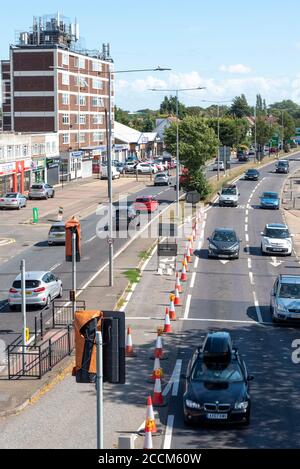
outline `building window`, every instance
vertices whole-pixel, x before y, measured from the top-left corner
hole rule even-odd
[[[64,133],[63,136],[63,144],[69,144],[69,135],[68,133]]]
[[[55,153],[56,151],[56,142],[53,141],[51,144],[51,149],[52,153]]]
[[[74,134],[74,140],[77,145],[78,141],[78,134],[76,134],[78,133]]]
[[[86,118],[85,114],[80,114],[80,118],[79,123],[81,124],[85,124],[86,122]]]
[[[85,143],[85,139],[86,139],[85,133],[80,133],[80,143]]]
[[[69,105],[69,95],[65,93],[63,93],[62,96],[62,104],[65,105]]]
[[[85,106],[86,104],[86,97],[84,95],[80,95],[79,98],[79,99],[80,106]]]
[[[103,136],[104,138],[103,132],[94,132],[93,135],[93,141],[96,142],[103,142]]]
[[[69,114],[63,114],[62,119],[63,124],[69,124]]]
[[[93,79],[93,85],[92,85],[94,89],[102,89],[103,87],[103,82],[101,80]]]
[[[93,97],[92,100],[92,106],[95,107],[104,107],[104,102],[103,98],[99,97]]]
[[[62,56],[62,63],[63,65],[67,65],[68,67],[69,63],[69,55],[65,53],[63,53]]]
[[[81,57],[79,59],[79,68],[81,69],[85,69],[85,59]]]
[[[38,155],[38,144],[34,144],[32,147],[32,154],[34,155]]]
[[[79,62],[78,57],[74,57],[74,67],[77,68],[78,68],[79,64]]]
[[[9,160],[13,158],[13,147],[11,146],[7,146],[7,159]]]
[[[103,120],[103,115],[99,114],[93,114],[93,124],[103,124],[104,118]]]
[[[18,158],[21,156],[21,152],[20,145],[16,145],[15,148],[15,157]]]
[[[69,75],[65,73],[63,73],[62,76],[62,84],[65,85],[69,85]]]
[[[101,62],[95,61],[93,61],[92,64],[92,71],[98,72],[102,71],[102,66]]]
[[[22,152],[24,157],[28,156],[28,145],[22,145]]]

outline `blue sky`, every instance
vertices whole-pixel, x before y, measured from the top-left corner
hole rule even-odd
[[[188,105],[205,105],[200,99],[227,100],[244,91],[250,103],[254,102],[256,93],[260,93],[269,102],[290,98],[300,103],[300,0],[253,0],[247,3],[235,0],[222,1],[192,0],[153,0],[149,2],[134,0],[105,2],[61,1],[42,2],[36,0],[7,2],[1,12],[1,57],[7,58],[9,43],[15,42],[15,31],[27,29],[32,23],[32,17],[59,11],[72,19],[76,16],[80,25],[80,35],[85,38],[87,49],[101,48],[102,42],[110,42],[116,69],[151,68],[158,65],[172,68],[172,72],[128,74],[118,76],[116,87],[116,105],[132,111],[146,107],[157,108],[165,93],[154,93],[147,90],[152,87],[177,88],[183,87],[206,86],[206,91],[181,93],[180,99]]]

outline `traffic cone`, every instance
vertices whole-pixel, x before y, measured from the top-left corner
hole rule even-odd
[[[163,399],[161,386],[161,382],[160,378],[156,378],[155,381],[154,387],[153,400],[152,398],[153,405],[163,405]]]
[[[163,358],[164,354],[163,349],[162,338],[160,333],[158,331],[157,335],[156,344],[154,354],[154,358],[164,359]]]
[[[169,313],[169,309],[167,308],[166,307],[165,320],[164,329],[164,333],[170,333],[171,331],[171,326]]]
[[[187,280],[187,276],[185,264],[186,263],[182,262],[182,271],[180,280],[183,282],[186,282]]]
[[[175,289],[177,288],[179,293],[182,293],[182,287],[180,281],[179,273],[177,271],[176,276]]]
[[[186,249],[186,254],[185,254],[187,262],[190,263],[191,261],[191,257],[189,248]]]
[[[152,433],[156,433],[157,431],[156,423],[155,420],[154,413],[153,409],[151,396],[148,396],[147,401],[146,421],[145,424],[145,434],[146,432],[146,428]]]
[[[186,254],[184,254],[184,262],[183,260],[185,267],[187,273],[188,270],[188,264],[186,256]]]
[[[176,306],[180,306],[180,298],[179,293],[177,288],[176,287],[175,292],[174,305]],[[171,313],[171,309],[170,308],[170,313]],[[170,320],[171,318],[171,314],[170,315]]]
[[[157,358],[155,358],[154,363],[153,371],[151,375],[151,381],[155,381],[156,378],[163,378],[164,374],[162,369],[160,365],[160,360],[157,356]]]
[[[192,235],[193,237],[193,241],[197,240],[196,239],[196,235],[195,228],[193,228]]]
[[[131,329],[132,328],[128,327],[127,332],[126,347],[125,352],[125,356],[128,357],[134,357],[135,355],[133,351],[133,346],[131,333]]]
[[[193,244],[191,240],[189,243],[189,251],[191,257],[193,254]]]
[[[153,449],[152,434],[151,427],[152,427],[150,422],[146,422],[145,428],[145,432],[144,443],[143,449]]]

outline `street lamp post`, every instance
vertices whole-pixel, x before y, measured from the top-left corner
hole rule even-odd
[[[186,91],[196,91],[206,89],[205,87],[199,87],[191,88],[164,89],[156,88],[149,89],[150,91],[161,92],[171,92],[176,93],[176,216],[179,220],[179,200],[180,196],[179,183],[180,161],[179,156],[179,102],[178,100],[179,92]]]

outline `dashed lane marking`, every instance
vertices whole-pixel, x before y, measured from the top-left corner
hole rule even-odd
[[[191,290],[194,286],[196,277],[196,272],[193,272],[192,274],[190,286]]]
[[[187,298],[186,303],[184,314],[184,319],[187,319],[189,314],[190,305],[192,296],[191,294],[188,294]]]
[[[163,445],[163,449],[170,449],[171,447],[172,434],[174,422],[174,415],[168,415],[167,423],[164,441]]]
[[[238,320],[222,319],[202,318],[187,318],[186,320],[189,321],[211,322],[229,323],[233,323],[250,324],[259,324],[257,321],[253,320]],[[179,320],[185,320],[184,318],[179,318]],[[263,324],[267,324],[269,323],[265,323]]]
[[[259,305],[258,299],[257,298],[255,290],[253,293],[254,301],[254,303],[257,315],[258,321],[260,323],[262,323],[263,322],[261,312]]]

